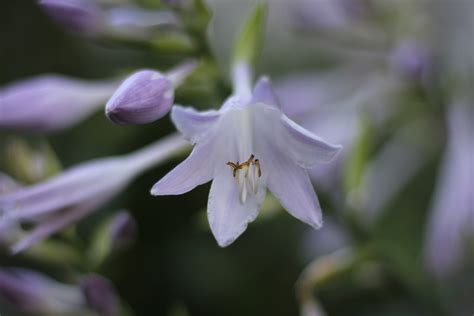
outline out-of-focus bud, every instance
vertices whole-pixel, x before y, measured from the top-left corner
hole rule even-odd
[[[0,128],[6,128],[19,130],[42,131],[50,131],[68,128],[86,117],[101,106],[113,92],[116,87],[116,82],[97,81],[97,82],[74,79],[58,75],[44,75],[14,83],[0,89]]]
[[[135,240],[137,235],[137,225],[133,217],[126,211],[122,211],[115,216],[112,220],[109,227],[109,231],[110,245],[112,250],[119,250],[128,248]]]
[[[118,315],[120,309],[120,305],[118,297],[114,288],[112,284],[106,279],[98,275],[90,275],[85,277],[81,281],[81,288],[84,295],[87,303],[89,307],[95,311],[101,316],[114,316]]]
[[[49,145],[44,142],[37,144],[30,144],[19,138],[13,137],[7,139],[4,149],[4,154],[6,158],[5,166],[8,172],[16,179],[23,183],[34,183],[45,179],[58,173],[61,169],[60,163]]]
[[[181,22],[175,13],[170,10],[156,10],[144,9],[134,6],[129,5],[125,6],[120,6],[111,8],[104,13],[109,32],[113,35],[134,38],[149,38],[155,34],[154,31],[158,30],[165,27],[169,28],[181,26]]]
[[[311,0],[296,0],[294,6],[295,12],[298,19],[296,23],[304,27],[311,27],[333,29],[341,28],[350,26],[355,20],[367,15],[370,10],[370,5],[368,1],[354,0],[313,1]]]
[[[184,79],[188,75],[195,69],[196,62],[188,62],[172,70],[166,74],[151,70],[141,70],[134,73],[125,80],[120,86],[107,103],[105,111],[108,118],[116,124],[143,124],[150,123],[159,119],[168,113],[174,101],[174,87],[180,84]]]
[[[470,252],[474,235],[474,197],[473,193],[474,175],[474,148],[471,143],[474,136],[474,127],[472,123],[474,119],[473,97],[459,95],[453,100],[448,112],[447,141],[445,153],[441,164],[434,197],[432,203],[432,214],[427,227],[425,246],[425,263],[431,272],[440,278],[452,277],[454,273],[459,272],[469,260]]]
[[[90,0],[40,0],[39,5],[46,11],[49,16],[66,28],[71,31],[92,36],[100,34],[104,31],[105,25],[104,18],[101,10],[95,2]]]
[[[78,287],[60,283],[43,275],[33,271],[17,268],[2,268],[0,271],[0,297],[14,309],[23,313],[35,315],[71,315],[86,314],[89,312],[86,308],[83,295]]]
[[[106,108],[106,114],[109,119],[117,124],[144,124],[152,122],[162,117],[168,113],[173,103],[174,97],[174,90],[172,82],[165,76],[159,72],[150,70],[142,70],[133,74],[124,81],[107,103]]]
[[[411,40],[404,40],[397,45],[389,58],[389,62],[395,71],[405,78],[422,82],[427,79],[426,78],[430,69],[431,58],[427,48],[421,43]]]
[[[300,307],[301,311],[300,315],[303,316],[327,316],[326,312],[322,309],[321,305],[314,298],[310,298],[303,301]]]
[[[112,254],[125,250],[135,241],[137,233],[137,225],[135,221],[127,211],[121,211],[109,219],[108,218],[104,224],[99,226],[94,236],[91,248],[90,257],[91,260],[94,265],[98,266]]]

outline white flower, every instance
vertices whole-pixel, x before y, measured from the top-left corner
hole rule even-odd
[[[237,85],[237,93],[229,98],[218,111],[199,112],[191,108],[174,106],[171,115],[173,121],[179,131],[195,146],[190,156],[157,183],[151,190],[152,195],[173,195],[182,194],[191,190],[197,186],[213,180],[208,200],[208,217],[211,229],[219,245],[223,247],[230,244],[245,231],[247,224],[255,219],[268,188],[291,215],[318,229],[322,224],[322,216],[320,206],[306,170],[317,163],[330,161],[342,147],[330,144],[291,121],[280,109],[268,79],[262,78],[257,83],[252,93],[243,85]]]

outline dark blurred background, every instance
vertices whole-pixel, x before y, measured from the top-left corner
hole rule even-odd
[[[179,157],[140,176],[116,198],[79,224],[79,233],[85,246],[90,240],[89,233],[96,224],[119,209],[128,209],[138,223],[138,235],[133,247],[103,263],[96,271],[111,280],[122,300],[137,315],[168,315],[173,316],[198,315],[298,315],[300,310],[296,283],[304,269],[314,260],[341,249],[350,249],[357,262],[329,275],[313,293],[328,315],[428,315],[471,315],[473,274],[469,266],[448,281],[440,281],[428,270],[423,257],[427,226],[447,137],[445,115],[449,101],[447,95],[439,92],[440,82],[435,64],[430,79],[422,83],[398,77],[405,86],[390,98],[376,99],[389,101],[398,112],[380,126],[376,123],[364,125],[351,140],[358,148],[370,144],[366,152],[349,151],[342,168],[332,174],[336,184],[328,189],[314,182],[327,224],[317,232],[271,204],[235,243],[220,249],[209,230],[205,213],[210,184],[206,184],[186,194],[178,196],[152,197],[149,193],[151,186],[184,158]],[[21,0],[0,2],[0,85],[45,73],[58,73],[85,79],[98,79],[122,75],[139,68],[168,69],[186,57],[202,57],[202,51],[179,54],[151,50],[135,44],[93,40],[65,31],[41,10],[34,1]],[[175,131],[168,116],[152,124],[136,126],[118,126],[107,120],[101,110],[72,128],[46,135],[3,131],[0,138],[4,146],[11,137],[19,137],[29,142],[47,141],[64,168],[95,158],[128,153]],[[263,55],[258,65],[259,71],[272,75],[277,86],[292,74],[325,72],[345,63],[344,58],[360,65],[379,65],[381,60],[364,51],[361,58],[336,55],[325,44],[333,35],[320,30],[316,37],[296,27],[282,34],[286,22],[279,18],[283,6],[292,7],[291,1],[271,1]],[[388,201],[372,222],[365,223],[364,207],[351,202],[351,177],[362,178],[356,166],[366,166],[400,129],[419,119],[423,122],[417,128],[408,130],[408,138],[422,138],[416,146],[428,148],[426,157]],[[176,103],[191,104],[202,108],[217,107],[229,91],[225,67],[232,42],[226,32],[236,32],[249,7],[249,1],[211,1],[211,9],[214,13],[211,32],[211,46],[214,50],[220,74],[208,90],[189,92],[185,86],[177,90]],[[0,266],[28,266],[62,281],[70,271],[90,272],[86,268],[67,264],[51,264],[19,256],[11,257],[4,251],[0,256]],[[406,12],[411,8],[408,3],[400,19],[382,10],[371,22],[388,29],[388,43],[402,33],[411,30],[400,30],[408,18],[416,20],[418,12]],[[388,161],[378,173],[381,178],[396,177],[399,166],[391,168]],[[137,3],[146,8],[165,8],[166,4],[144,0]],[[17,315],[12,309],[0,306],[1,315]],[[367,110],[357,110],[357,117],[372,117]],[[5,172],[9,163],[4,158],[0,163]],[[430,50],[439,47],[430,41]],[[420,37],[432,39],[433,33]],[[378,195],[376,190],[368,193]]]

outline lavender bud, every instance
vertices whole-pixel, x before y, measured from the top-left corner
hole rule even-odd
[[[91,262],[97,266],[103,263],[108,257],[116,252],[119,252],[128,248],[135,240],[137,233],[137,224],[127,211],[121,211],[116,214],[107,220],[104,224],[99,226],[95,233],[90,250],[90,256]]]
[[[77,286],[60,283],[46,276],[36,272],[24,269],[16,268],[0,268],[0,297],[18,311],[29,314],[40,315],[72,315],[73,313],[84,314],[88,312],[85,307],[82,294]]]
[[[165,76],[159,72],[150,70],[141,70],[133,74],[124,81],[107,103],[106,108],[106,114],[109,119],[117,124],[144,124],[152,122],[162,117],[168,113],[174,101],[174,92],[173,83]]]
[[[13,83],[0,89],[0,128],[36,131],[49,131],[62,129],[73,125],[90,114],[102,104],[114,91],[116,84],[112,82],[92,82],[55,75],[44,75]]]
[[[137,226],[136,222],[132,216],[126,211],[123,211],[115,215],[110,224],[109,229],[110,246],[112,250],[119,250],[128,248],[135,240],[137,235]]]
[[[155,33],[153,33],[161,28],[178,27],[181,25],[181,21],[175,13],[170,10],[156,10],[144,9],[131,5],[113,7],[104,12],[104,15],[111,34],[121,37],[148,38],[152,37]]]
[[[47,13],[47,14],[57,22],[69,30],[75,32],[87,35],[96,35],[102,33],[105,27],[102,12],[101,10],[94,1],[86,0],[40,0],[39,4]]]
[[[86,300],[88,305],[100,315],[103,316],[113,316],[118,315],[119,311],[120,304],[115,290],[112,284],[106,279],[98,275],[90,275],[81,279],[81,288]]]
[[[424,80],[429,70],[428,68],[430,64],[430,57],[426,48],[421,44],[411,40],[405,40],[396,46],[390,57],[390,62],[395,71],[405,78],[412,80],[420,81]]]

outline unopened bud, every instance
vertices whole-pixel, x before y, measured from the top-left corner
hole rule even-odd
[[[133,74],[124,81],[107,103],[106,108],[106,114],[109,119],[115,123],[120,124],[144,124],[152,122],[162,117],[168,113],[174,101],[174,88],[172,82],[165,76],[159,72],[150,70],[141,70]]]

